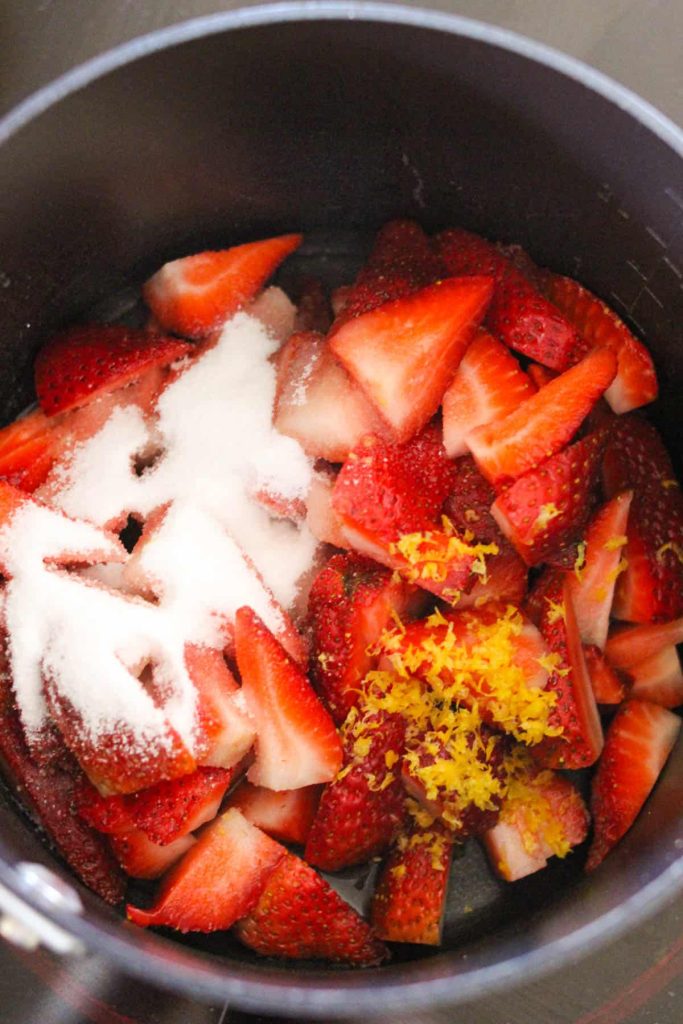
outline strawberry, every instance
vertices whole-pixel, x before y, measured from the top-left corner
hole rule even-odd
[[[605,648],[606,657],[614,667],[626,669],[630,666],[657,654],[663,647],[683,643],[683,617],[672,621],[659,624],[622,627],[612,632],[608,638]]]
[[[388,848],[405,819],[405,800],[399,765],[400,758],[403,751],[406,723],[400,714],[381,712],[359,713],[353,708],[344,726],[344,767],[338,776],[324,791],[305,848],[305,860],[325,871],[332,871],[365,862]]]
[[[187,671],[195,686],[197,693],[198,729],[200,733],[198,763],[219,768],[230,769],[237,765],[252,747],[255,737],[255,726],[246,713],[238,705],[236,698],[239,688],[225,662],[222,652],[210,648],[193,645],[185,645],[185,660]]]
[[[143,286],[143,296],[155,317],[166,329],[191,338],[202,338],[214,331],[244,304],[253,298],[285,258],[301,244],[302,235],[291,234],[233,247],[227,250],[203,252],[166,263]]]
[[[590,644],[584,646],[584,653],[587,667],[596,703],[600,705],[609,704],[620,704],[625,696],[625,688],[621,677],[609,663],[604,654],[598,646]]]
[[[274,870],[287,853],[285,849],[247,821],[237,809],[231,809],[214,821],[165,879],[153,906],[147,910],[128,905],[127,916],[134,923],[143,927],[154,926],[172,927],[182,932],[210,932],[227,929],[254,907]]]
[[[475,581],[467,593],[463,593],[452,603],[460,610],[470,608],[478,608],[489,602],[508,602],[517,606],[522,604],[526,595],[528,583],[528,569],[524,562],[504,538],[495,542],[499,549],[498,553],[487,556],[485,564],[485,576],[475,576]]]
[[[32,492],[44,482],[60,449],[61,434],[58,421],[48,418],[42,410],[38,408],[30,413],[0,430],[0,478],[28,493]]]
[[[294,330],[295,322],[297,313],[296,308],[282,289],[276,286],[271,286],[266,288],[253,300],[246,306],[244,311],[250,316],[256,318],[265,327],[268,334],[281,346],[285,343]],[[212,341],[207,339],[208,345]]]
[[[493,244],[476,235],[460,229],[449,229],[436,237],[437,251],[451,275],[474,274],[487,274],[495,279],[495,289],[486,320],[491,331],[509,347],[553,369],[564,371],[574,360],[575,353],[582,347],[582,340],[569,320],[541,294],[529,279]]]
[[[656,375],[651,355],[643,344],[635,338],[625,325],[608,306],[577,282],[569,278],[548,273],[545,277],[543,292],[575,327],[590,349],[600,346],[610,348],[617,357],[618,367],[615,379],[605,393],[605,398],[614,412],[622,414],[651,402],[657,398],[658,388]]]
[[[286,855],[269,878],[262,894],[248,915],[238,922],[235,933],[241,942],[262,955],[293,959],[319,959],[359,966],[374,966],[388,958],[388,951],[375,937],[369,925],[306,863],[292,854]]]
[[[391,942],[406,942],[438,946],[441,942],[442,928],[453,848],[453,839],[442,825],[437,823],[427,828],[417,828],[400,837],[384,863],[375,889],[371,909],[371,921],[379,938]]]
[[[604,486],[609,497],[627,488],[635,491],[628,522],[626,556],[629,564],[617,583],[613,612],[616,618],[639,623],[665,622],[683,615],[683,498],[673,470],[671,460],[655,428],[636,414],[617,418],[613,428],[603,464]]]
[[[230,797],[229,806],[237,808],[249,822],[280,842],[304,844],[310,831],[321,795],[321,787],[317,785],[293,790],[277,792],[261,787],[253,786],[245,779]]]
[[[536,392],[534,386],[515,358],[503,344],[485,331],[480,331],[467,349],[443,398],[443,429],[444,445],[449,456],[454,457],[463,455],[467,452],[466,435],[476,427],[504,417]]]
[[[420,226],[409,220],[396,220],[385,225],[378,234],[367,262],[360,272],[354,284],[344,291],[342,308],[335,312],[336,319],[333,326],[333,332],[350,319],[368,312],[389,301],[400,298],[437,281],[445,276],[442,264],[433,251],[428,237]]]
[[[11,783],[13,791],[21,794],[23,799],[36,813],[51,842],[81,881],[109,904],[116,905],[124,898],[125,880],[106,840],[73,812],[74,800],[81,773],[68,754],[58,736],[54,737],[59,756],[41,763],[32,756],[27,746],[17,714],[8,691],[0,699],[0,763],[4,774]]]
[[[235,643],[237,663],[242,679],[242,696],[255,724],[257,733],[255,761],[247,776],[252,783],[276,790],[287,790],[329,781],[334,778],[340,767],[342,756],[341,745],[332,720],[323,707],[303,672],[251,609],[244,607],[238,610],[235,621]]]
[[[599,349],[588,354],[582,361],[556,378],[512,412],[497,422],[475,428],[467,435],[467,443],[481,471],[494,486],[504,485],[539,465],[563,448],[572,437],[589,411],[614,377],[616,362],[614,355],[608,350]]]
[[[142,830],[130,830],[132,831],[111,835],[110,840],[113,851],[122,868],[130,877],[140,879],[155,879],[161,876],[187,852],[197,842],[193,836],[187,835],[176,839],[169,844],[161,845],[152,842]]]
[[[520,752],[512,761],[509,774],[509,786],[502,808],[499,822],[483,838],[492,868],[506,881],[513,882],[544,868],[551,856],[564,857],[587,837],[589,819],[588,812],[579,793],[567,778],[548,770],[540,771],[530,764],[526,755]]]
[[[399,443],[407,441],[425,425],[436,411],[490,299],[493,284],[489,278],[447,279],[344,321],[341,326],[333,327],[329,343],[332,351],[364,391]]]
[[[368,651],[397,614],[400,618],[407,609],[413,587],[399,580],[394,581],[391,573],[370,560],[354,554],[337,554],[329,560],[314,582],[309,595],[309,620],[312,637],[311,674],[315,686],[336,723],[341,726],[350,709],[358,703],[361,682],[376,660]]]
[[[313,476],[306,501],[307,509],[306,522],[313,535],[321,542],[343,548],[347,545],[342,530],[341,520],[334,510],[332,505],[334,484],[336,477],[328,472],[318,471]]]
[[[638,700],[628,700],[618,711],[607,731],[604,751],[592,783],[591,808],[594,824],[594,834],[586,865],[587,872],[594,870],[631,827],[653,788],[675,744],[682,721],[670,711],[651,703]]]
[[[365,435],[384,431],[382,421],[365,395],[333,355],[326,341],[320,334],[310,333],[292,335],[280,354],[274,421],[277,430],[297,440],[309,455],[326,459],[332,462],[342,462]]]
[[[580,535],[594,507],[602,453],[604,448],[604,437],[594,433],[571,445],[520,477],[498,496],[491,508],[491,512],[501,530],[528,565],[536,565],[561,551]]]
[[[537,390],[540,390],[554,379],[558,374],[539,364],[533,363],[526,368],[527,374],[531,379]]]
[[[668,645],[644,660],[631,665],[625,670],[631,681],[630,696],[636,699],[650,702],[668,708],[675,708],[683,704],[683,674],[677,650],[674,645]]]
[[[559,730],[559,735],[548,735],[532,749],[534,760],[543,767],[576,769],[591,766],[599,757],[603,744],[603,732],[581,643],[568,580],[560,574],[545,591],[540,624],[542,634],[556,661],[546,688],[556,694],[557,701],[550,714],[549,725]]]
[[[180,340],[122,326],[93,324],[68,329],[54,336],[38,353],[34,366],[36,391],[41,408],[49,416],[86,404],[99,395],[119,388],[142,375],[146,371],[155,366],[165,366],[190,352],[190,346]]]
[[[616,581],[622,567],[623,546],[627,543],[626,529],[633,492],[623,492],[613,498],[596,513],[585,534],[585,541],[575,570],[569,577],[569,586],[583,644],[594,644],[600,649],[604,648],[608,634],[610,613]]]
[[[322,281],[318,278],[312,277],[304,277],[299,284],[294,330],[298,332],[307,332],[311,331],[325,333],[329,330],[332,320],[332,311],[327,293]]]

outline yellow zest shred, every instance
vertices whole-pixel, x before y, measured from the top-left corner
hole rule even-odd
[[[675,542],[669,541],[661,546],[656,553],[656,557],[659,562],[663,561],[664,556],[668,551],[672,551],[678,560],[683,563],[683,547]]]
[[[667,489],[674,487],[678,487],[680,485],[676,479],[661,479],[661,483],[664,488]]]
[[[500,817],[500,821],[515,824],[520,831],[525,849],[531,855],[544,852],[543,847],[549,848],[553,855],[563,858],[572,850],[561,819],[547,795],[548,786],[553,783],[554,775],[548,770],[539,772],[535,769],[527,753],[521,748],[517,748],[506,759],[507,775],[507,790]]]
[[[499,547],[495,544],[471,543],[474,536],[467,530],[462,538],[457,534],[450,520],[442,516],[442,531],[432,530],[404,534],[388,547],[391,555],[400,555],[408,565],[401,572],[410,582],[427,581],[442,583],[448,578],[451,564],[457,559],[469,556],[475,559],[470,570],[486,580],[486,569],[485,556],[499,554]]]
[[[616,535],[608,540],[603,547],[610,552],[626,545],[629,539],[624,535]]]
[[[542,505],[538,515],[534,524],[534,530],[539,531],[543,531],[552,520],[562,515],[562,511],[557,507],[555,503],[550,502]]]
[[[565,607],[563,601],[557,602],[550,598],[546,597],[546,602],[548,605],[548,620],[551,625],[561,619],[565,621]]]
[[[583,577],[583,572],[586,562],[586,551],[587,545],[586,541],[581,541],[577,546],[577,556],[574,563],[574,572],[578,581],[581,582]]]

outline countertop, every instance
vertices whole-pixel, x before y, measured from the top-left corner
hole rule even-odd
[[[437,1011],[403,1019],[393,1016],[390,1024],[590,1024],[679,1024],[683,1019],[683,902],[681,898],[625,938],[533,984],[525,985],[522,977],[514,991],[493,997],[483,993],[476,1002],[452,1011]],[[683,123],[683,4],[678,0],[464,0],[432,0],[424,6],[477,18],[527,35],[576,56],[632,88],[679,123]],[[239,4],[209,0],[5,0],[0,3],[0,115],[35,90],[78,63],[138,34],[194,17],[232,8]],[[46,952],[26,953],[0,946],[0,1023],[9,1024],[266,1024],[266,1018],[258,1018],[221,1006],[207,1006],[155,990],[115,974],[96,956],[72,962],[60,961]]]

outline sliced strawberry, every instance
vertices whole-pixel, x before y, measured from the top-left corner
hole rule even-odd
[[[30,494],[43,483],[60,449],[61,433],[58,421],[48,418],[41,409],[36,409],[27,415],[0,430],[0,478]]]
[[[668,708],[675,708],[683,704],[683,674],[677,650],[674,645],[669,645],[642,661],[629,666],[626,670],[631,680],[630,696],[636,699],[650,702]]]
[[[571,782],[565,777],[547,770],[538,771],[523,754],[519,763],[509,774],[509,786],[498,824],[484,836],[484,843],[493,870],[507,881],[513,882],[544,868],[551,856],[564,857],[586,838],[590,818],[582,798]]]
[[[634,622],[665,622],[683,615],[683,498],[667,451],[655,428],[636,414],[617,418],[613,428],[603,467],[605,489],[609,497],[625,489],[632,489],[634,493],[628,522],[626,556],[629,564],[617,583],[613,613],[616,618]]]
[[[674,746],[681,727],[681,720],[670,711],[651,703],[638,700],[629,700],[620,708],[607,731],[604,751],[592,783],[591,810],[594,822],[594,834],[585,870],[593,871],[629,829],[634,822],[656,782]]]
[[[185,651],[185,660],[188,673],[197,690],[198,726],[200,737],[197,756],[199,764],[227,769],[236,766],[252,747],[255,739],[255,727],[248,715],[238,705],[236,698],[239,688],[225,662],[222,652],[210,648],[187,644]]]
[[[254,317],[260,321],[266,329],[268,334],[281,346],[285,343],[294,330],[297,312],[296,308],[282,289],[276,286],[270,286],[262,291],[255,299],[246,306],[245,311],[248,315]]]
[[[369,925],[306,863],[292,854],[287,854],[269,878],[264,891],[250,913],[237,923],[236,934],[241,942],[262,955],[291,959],[319,959],[361,966],[377,965],[388,958],[388,951],[375,937]]]
[[[34,365],[36,391],[41,408],[50,416],[87,403],[100,394],[120,388],[153,367],[167,365],[188,353],[191,347],[180,340],[122,326],[93,324],[68,329],[55,336],[39,351]]]
[[[337,777],[324,791],[305,848],[305,860],[323,870],[332,871],[364,862],[381,853],[390,845],[405,819],[405,799],[399,764],[404,745],[406,723],[400,714],[380,712],[358,713],[353,709],[344,727],[344,767]]]
[[[620,704],[624,699],[626,691],[621,677],[609,663],[600,648],[592,644],[583,646],[587,668],[590,676],[593,692],[598,705],[611,705]]]
[[[559,735],[549,735],[532,749],[534,760],[542,767],[576,769],[591,766],[599,757],[603,744],[602,728],[580,638],[568,581],[560,575],[545,592],[540,625],[541,631],[556,661],[546,689],[555,693],[557,701],[550,714],[550,725],[559,731]]]
[[[579,363],[556,378],[512,412],[497,422],[475,428],[467,437],[467,443],[481,471],[494,486],[503,485],[536,467],[562,449],[572,437],[592,407],[614,377],[616,362],[613,353],[604,348],[590,353]]]
[[[526,372],[533,382],[537,390],[540,390],[554,379],[558,374],[539,364],[533,363],[527,367]]]
[[[293,790],[277,792],[261,787],[251,785],[248,781],[243,781],[230,798],[229,806],[237,808],[249,822],[280,842],[305,844],[318,806],[322,788],[317,785]]]
[[[453,839],[442,825],[436,823],[428,828],[419,828],[399,838],[382,867],[373,898],[371,909],[371,921],[379,938],[391,942],[405,942],[438,946],[441,942],[442,929],[453,848]]]
[[[112,835],[110,839],[114,854],[128,876],[139,879],[156,879],[162,875],[186,853],[197,841],[190,834],[177,839],[169,844],[159,845],[151,841],[143,831],[133,830],[128,832]]]
[[[359,702],[361,681],[376,662],[369,650],[387,626],[393,623],[395,616],[402,617],[408,607],[413,588],[400,580],[394,580],[391,573],[370,560],[354,554],[338,554],[329,560],[314,582],[309,597],[309,620],[312,636],[311,671],[313,682],[336,723],[341,725],[352,707]]]
[[[475,581],[467,593],[462,593],[453,603],[458,610],[481,607],[489,602],[508,602],[517,606],[522,604],[526,596],[528,584],[528,567],[505,539],[501,541],[495,542],[499,549],[498,553],[487,556],[485,563],[485,576],[475,576]]]
[[[444,445],[450,457],[463,456],[468,450],[465,439],[470,430],[505,416],[534,394],[536,389],[515,358],[503,344],[485,331],[480,331],[468,347],[443,398],[443,429]]]
[[[594,433],[571,445],[523,475],[499,495],[491,508],[491,512],[501,530],[528,565],[536,565],[559,553],[583,532],[595,503],[602,453],[604,449],[604,436]]]
[[[323,707],[303,672],[252,610],[245,607],[238,610],[235,621],[235,642],[237,662],[242,680],[242,695],[257,729],[256,758],[247,776],[252,783],[276,790],[287,790],[329,781],[334,778],[341,765],[342,749],[333,721]]]
[[[438,407],[475,329],[483,315],[491,295],[492,283],[487,277],[445,280],[361,314],[333,329],[329,344],[333,352],[361,387],[390,428],[398,442],[407,441],[427,423]]]
[[[342,530],[341,519],[334,510],[332,503],[334,486],[336,477],[328,473],[319,471],[314,474],[306,501],[307,507],[307,525],[315,537],[321,542],[343,548],[347,545]]]
[[[152,926],[172,927],[182,932],[210,932],[227,929],[254,907],[276,867],[287,854],[285,849],[247,821],[237,809],[230,809],[209,827],[164,881],[153,906],[147,910],[127,905],[128,920],[143,927]]]
[[[227,250],[203,252],[166,263],[144,284],[143,295],[154,316],[166,329],[191,338],[202,338],[216,329],[244,304],[252,299],[285,258],[301,244],[302,235],[291,234],[233,247]]]
[[[569,278],[552,274],[546,274],[543,292],[575,327],[590,348],[601,346],[610,348],[617,357],[618,367],[615,379],[605,393],[605,398],[614,412],[622,414],[651,402],[657,398],[658,390],[657,380],[652,358],[646,347],[632,335],[626,326],[607,305],[577,282]]]
[[[427,236],[419,225],[409,220],[397,220],[388,223],[378,233],[369,257],[353,285],[337,292],[343,292],[343,301],[335,312],[334,331],[347,321],[361,314],[366,313],[389,301],[400,298],[433,283],[445,276],[443,265],[434,252]]]
[[[116,905],[122,900],[125,892],[125,880],[106,840],[73,812],[74,799],[80,773],[67,754],[57,736],[61,757],[39,763],[29,752],[18,717],[9,697],[9,693],[5,693],[0,700],[0,762],[3,772],[13,789],[35,811],[42,826],[61,855],[81,881],[109,904]],[[71,766],[71,771],[60,764],[60,760]]]
[[[569,320],[541,294],[524,273],[493,244],[476,235],[460,229],[449,229],[436,237],[437,251],[450,275],[473,274],[487,274],[495,279],[495,290],[487,316],[487,325],[505,344],[544,365],[562,371],[574,362],[576,352],[582,348],[582,340]]]
[[[278,431],[296,439],[309,455],[326,459],[332,462],[342,462],[366,434],[375,434],[384,430],[382,421],[365,395],[333,355],[326,341],[320,334],[310,333],[292,335],[282,351],[278,368],[278,382],[274,416],[274,425]]]
[[[580,563],[569,577],[569,584],[580,634],[584,644],[594,644],[600,649],[604,648],[607,638],[610,615],[616,581],[622,568],[623,548],[627,541],[626,530],[633,492],[623,492],[612,499],[598,511],[589,525],[585,534],[585,546],[581,552]]]
[[[297,332],[306,332],[313,331],[325,334],[329,329],[332,321],[332,311],[328,295],[322,281],[318,278],[312,277],[307,277],[300,281],[294,328]]]
[[[605,654],[613,667],[626,669],[630,666],[651,657],[667,646],[683,643],[683,617],[672,621],[659,624],[620,628],[609,635],[605,648]]]

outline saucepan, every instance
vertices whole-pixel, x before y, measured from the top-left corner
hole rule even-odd
[[[682,452],[683,317],[683,134],[645,102],[596,72],[540,45],[483,24],[409,7],[341,3],[282,3],[219,14],[144,36],[71,71],[9,113],[0,126],[0,414],[6,422],[30,401],[32,357],[49,332],[90,312],[114,318],[149,273],[170,257],[289,231],[306,233],[295,269],[317,273],[332,285],[351,278],[375,229],[394,216],[413,217],[429,229],[459,224],[493,238],[524,244],[537,262],[577,277],[611,304],[652,348],[663,387],[655,418],[676,458]],[[365,972],[309,965],[295,967],[259,960],[224,936],[177,942],[134,928],[77,883],[20,812],[9,791],[0,796],[0,897],[4,933],[18,939],[33,934],[66,955],[92,948],[117,968],[166,987],[248,1009],[294,1016],[364,1016],[456,1003],[536,976],[617,937],[683,889],[683,749],[677,749],[640,821],[598,872],[586,878],[576,858],[511,887],[493,880],[475,843],[455,862],[443,949],[403,952],[391,965]],[[362,877],[342,879],[344,894],[358,903],[365,897]]]

